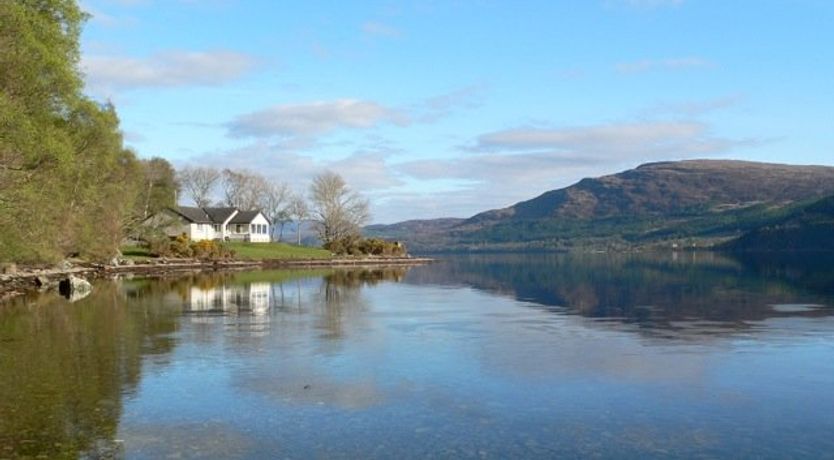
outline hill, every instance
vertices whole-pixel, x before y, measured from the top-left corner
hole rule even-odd
[[[546,192],[537,197],[505,208],[483,212],[457,223],[447,220],[436,223],[421,221],[420,227],[402,227],[406,223],[374,228],[374,236],[390,237],[397,229],[410,228],[410,236],[403,232],[397,234],[415,251],[557,249],[620,249],[667,244],[690,246],[713,245],[783,219],[797,208],[834,192],[834,167],[800,166],[724,160],[692,160],[688,161],[649,163],[614,175],[584,179],[569,187]]]
[[[782,219],[765,226],[749,231],[737,239],[725,244],[722,248],[738,251],[834,251],[834,195],[799,208]]]

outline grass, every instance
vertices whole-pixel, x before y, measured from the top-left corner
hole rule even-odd
[[[323,249],[303,246],[299,246],[283,243],[251,243],[231,242],[226,244],[229,248],[235,251],[235,258],[251,260],[275,260],[298,259],[328,259],[332,257],[330,252]]]
[[[286,260],[309,259],[327,259],[332,258],[330,251],[318,248],[303,246],[299,246],[283,243],[252,243],[230,242],[224,244],[235,252],[235,259],[250,260]],[[121,247],[121,251],[124,258],[133,260],[137,262],[143,262],[153,258],[146,248],[136,245],[126,245]]]
[[[125,245],[120,248],[122,254],[124,258],[133,260],[138,262],[153,258],[150,254],[146,248],[136,245]]]

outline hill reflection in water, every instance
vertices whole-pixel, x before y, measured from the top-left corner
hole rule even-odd
[[[450,256],[428,269],[418,268],[409,273],[406,282],[419,285],[466,286],[538,305],[553,312],[590,318],[599,323],[612,323],[635,326],[641,333],[660,337],[681,338],[689,336],[722,334],[754,330],[757,324],[770,318],[814,318],[834,315],[834,265],[831,254],[804,254],[791,256],[742,254],[734,256],[708,252],[605,254],[494,254]]]

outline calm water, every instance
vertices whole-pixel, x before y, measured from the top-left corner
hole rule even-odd
[[[0,457],[273,458],[475,457],[479,458],[630,457],[834,458],[834,261],[830,255],[779,259],[733,259],[710,254],[670,254],[651,256],[458,256],[424,268],[359,271],[271,271],[98,282],[92,295],[72,304],[50,293],[0,306]]]

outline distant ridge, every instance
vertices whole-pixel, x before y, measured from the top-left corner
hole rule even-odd
[[[737,251],[799,252],[812,251],[821,251],[834,252],[834,194],[805,206],[799,207],[783,218],[764,226],[751,230],[721,248]]]
[[[665,215],[698,209],[707,210],[748,206],[760,203],[783,203],[823,196],[834,190],[834,168],[821,166],[796,166],[732,160],[686,160],[688,161],[647,163],[627,171],[597,178],[586,178],[569,187],[547,192],[533,199],[521,202],[507,208],[481,213],[469,219],[466,223],[479,222],[495,219],[538,219],[552,217],[566,217],[582,219],[602,218],[623,215]]]
[[[395,234],[417,251],[468,250],[512,250],[538,248],[565,249],[578,247],[593,248],[622,248],[650,246],[664,243],[701,246],[727,240],[782,217],[794,207],[834,194],[834,167],[776,164],[731,160],[688,160],[648,163],[630,170],[597,178],[586,178],[571,186],[546,192],[536,197],[505,208],[482,212],[464,220],[451,219],[415,221],[370,228],[370,234],[386,237]]]

